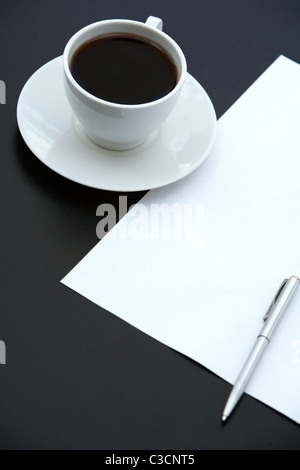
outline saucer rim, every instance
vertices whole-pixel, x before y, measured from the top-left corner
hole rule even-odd
[[[47,167],[62,177],[67,179],[75,183],[94,189],[115,192],[138,192],[161,188],[177,182],[184,178],[196,170],[207,158],[210,153],[215,141],[217,130],[217,119],[215,110],[211,100],[205,89],[202,86],[192,75],[187,72],[186,77],[192,80],[194,86],[200,87],[202,92],[210,106],[210,111],[212,114],[213,129],[211,129],[211,134],[209,142],[199,158],[194,162],[186,172],[178,174],[174,178],[169,178],[163,181],[146,186],[142,184],[141,186],[132,188],[132,187],[113,188],[106,186],[101,183],[95,185],[68,175],[51,165],[46,160],[39,156],[37,150],[33,146],[25,131],[21,117],[21,104],[27,89],[32,79],[43,69],[52,65],[52,63],[64,60],[61,54],[47,62],[37,69],[28,79],[25,83],[20,93],[17,103],[17,107],[16,114],[18,127],[21,135],[26,145],[37,159]],[[113,154],[119,154],[121,151],[109,150]],[[76,138],[78,139],[76,132],[73,131]],[[99,154],[101,154],[101,147],[99,147]],[[130,153],[130,150],[125,151]]]

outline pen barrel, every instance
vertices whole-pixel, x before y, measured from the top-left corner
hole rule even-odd
[[[299,279],[294,276],[288,279],[279,296],[269,313],[268,317],[259,337],[263,337],[270,341],[270,339],[284,312],[288,306],[292,299],[300,283]]]
[[[245,365],[239,375],[228,399],[223,413],[223,421],[230,415],[242,396],[253,373],[257,364],[261,357],[265,348],[269,343],[267,339],[263,337],[258,337],[257,341],[250,354]]]
[[[257,341],[250,354],[243,368],[238,377],[234,386],[230,397],[229,402],[232,401],[235,405],[239,399],[244,392],[249,381],[264,351],[265,347],[269,344],[268,340],[264,337],[258,337]]]

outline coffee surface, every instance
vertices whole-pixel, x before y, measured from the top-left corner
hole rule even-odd
[[[134,105],[154,101],[166,95],[177,85],[177,71],[176,66],[168,53],[155,43],[136,36],[124,34],[114,34],[96,38],[85,43],[76,51],[71,59],[70,66],[71,73],[80,86],[93,95],[107,101],[121,104]]]

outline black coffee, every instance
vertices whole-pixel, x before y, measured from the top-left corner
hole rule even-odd
[[[177,71],[176,66],[168,53],[155,43],[136,36],[124,34],[111,34],[113,35],[99,37],[85,43],[76,51],[71,59],[70,66],[71,73],[80,86],[93,95],[104,100],[116,103],[133,105],[154,101],[168,94],[175,86],[177,82]]]

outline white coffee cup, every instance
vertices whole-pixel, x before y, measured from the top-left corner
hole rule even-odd
[[[102,147],[114,150],[127,150],[138,146],[165,121],[175,106],[177,102],[186,77],[187,69],[185,57],[182,51],[175,41],[162,31],[162,19],[150,16],[146,23],[130,20],[120,20],[122,19],[100,21],[87,26],[80,30],[68,41],[63,54],[64,80],[67,97],[74,114],[84,127],[86,133],[91,140]],[[70,62],[75,51],[84,43],[99,36],[106,35],[111,33],[130,33],[153,41],[167,51],[175,63],[178,73],[177,84],[173,90],[161,98],[147,103],[130,105],[124,105],[103,100],[89,93],[79,85],[72,75],[70,69]]]

